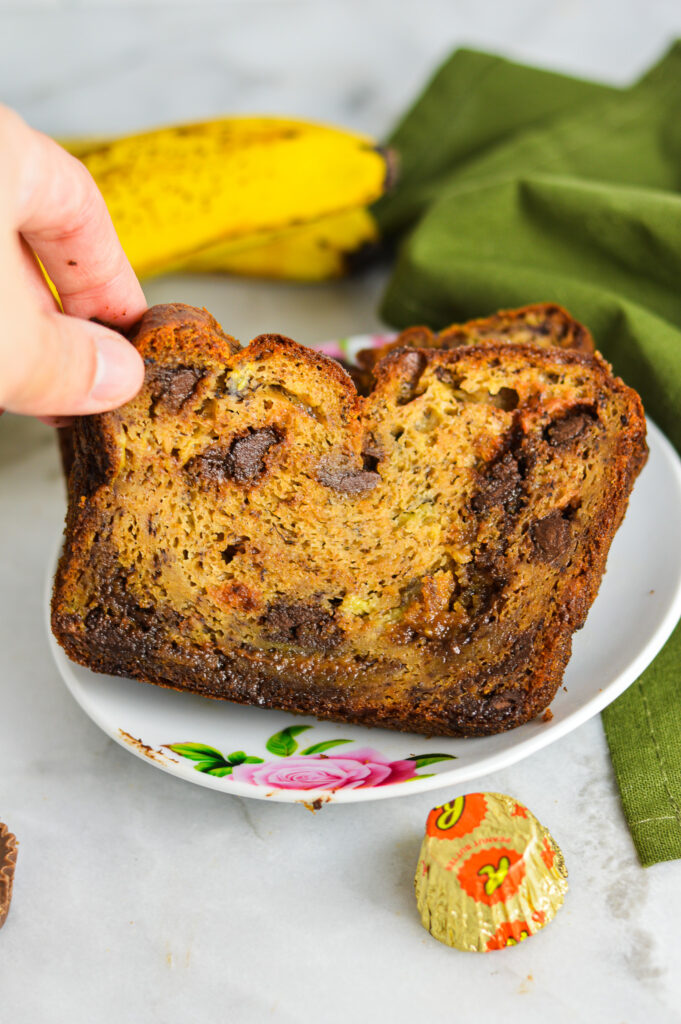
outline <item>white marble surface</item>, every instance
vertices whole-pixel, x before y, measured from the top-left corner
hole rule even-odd
[[[622,816],[600,722],[594,720],[554,746],[481,783],[521,798],[552,830],[568,858],[571,888],[564,910],[546,931],[517,948],[478,958],[441,947],[422,930],[413,906],[412,877],[430,797],[417,795],[380,803],[326,808],[315,816],[297,806],[240,800],[179,782],[134,758],[101,734],[69,697],[50,661],[43,625],[42,592],[47,560],[62,518],[63,496],[53,441],[46,427],[6,416],[0,422],[0,813],[21,839],[13,907],[0,939],[0,1019],[22,1024],[212,1021],[248,1024],[275,1022],[455,1021],[668,1022],[681,1020],[677,947],[681,902],[681,863],[640,869]],[[596,0],[390,3],[386,0],[292,0],[181,4],[0,1],[0,95],[37,125],[56,134],[120,131],[162,121],[233,111],[284,112],[335,120],[380,134],[438,59],[459,42],[476,45],[621,83],[640,71],[681,29],[679,3]],[[381,274],[360,281],[316,288],[175,277],[152,283],[148,300],[175,299],[207,305],[242,339],[272,328],[306,341],[373,328]]]

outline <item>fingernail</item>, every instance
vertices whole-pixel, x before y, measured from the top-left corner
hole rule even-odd
[[[94,383],[89,396],[96,402],[109,402],[113,405],[127,400],[133,396],[140,384],[140,359],[131,344],[122,338],[117,338],[105,332],[95,337],[97,356],[97,365]]]
[[[69,426],[73,423],[73,417],[55,416],[39,416],[38,419],[49,427],[61,428]]]

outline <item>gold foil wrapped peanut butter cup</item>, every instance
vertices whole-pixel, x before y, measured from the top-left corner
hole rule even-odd
[[[527,808],[511,797],[496,793],[471,793],[432,809],[429,814],[415,878],[416,899],[423,925],[438,940],[463,951],[484,952],[505,948],[529,937],[549,923],[563,903],[567,887],[567,871],[562,853],[550,834]]]

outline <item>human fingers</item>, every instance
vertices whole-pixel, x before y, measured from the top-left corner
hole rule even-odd
[[[0,340],[0,407],[16,412],[44,417],[80,415],[99,412],[119,406],[134,396],[142,384],[144,373],[143,363],[134,347],[121,336],[104,326],[31,305],[10,319],[9,327]]]
[[[143,292],[119,242],[103,198],[86,168],[51,139],[27,126],[21,118],[8,108],[0,107],[0,149],[7,157],[3,156],[3,182],[13,226],[40,258],[56,287],[66,313],[86,319],[95,317],[115,325],[125,326],[137,320],[146,307]]]

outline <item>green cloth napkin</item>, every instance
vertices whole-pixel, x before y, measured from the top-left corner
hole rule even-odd
[[[592,329],[598,346],[621,376],[639,391],[647,410],[681,452],[681,41],[632,88],[617,90],[465,50],[456,52],[438,72],[388,141],[401,156],[402,175],[397,187],[374,207],[383,234],[403,243],[383,301],[382,317],[397,327],[423,323],[435,328],[500,309],[541,301],[557,301]],[[633,686],[602,715],[625,813],[642,864],[681,857],[681,703],[676,693],[681,657],[681,626],[658,657]]]

